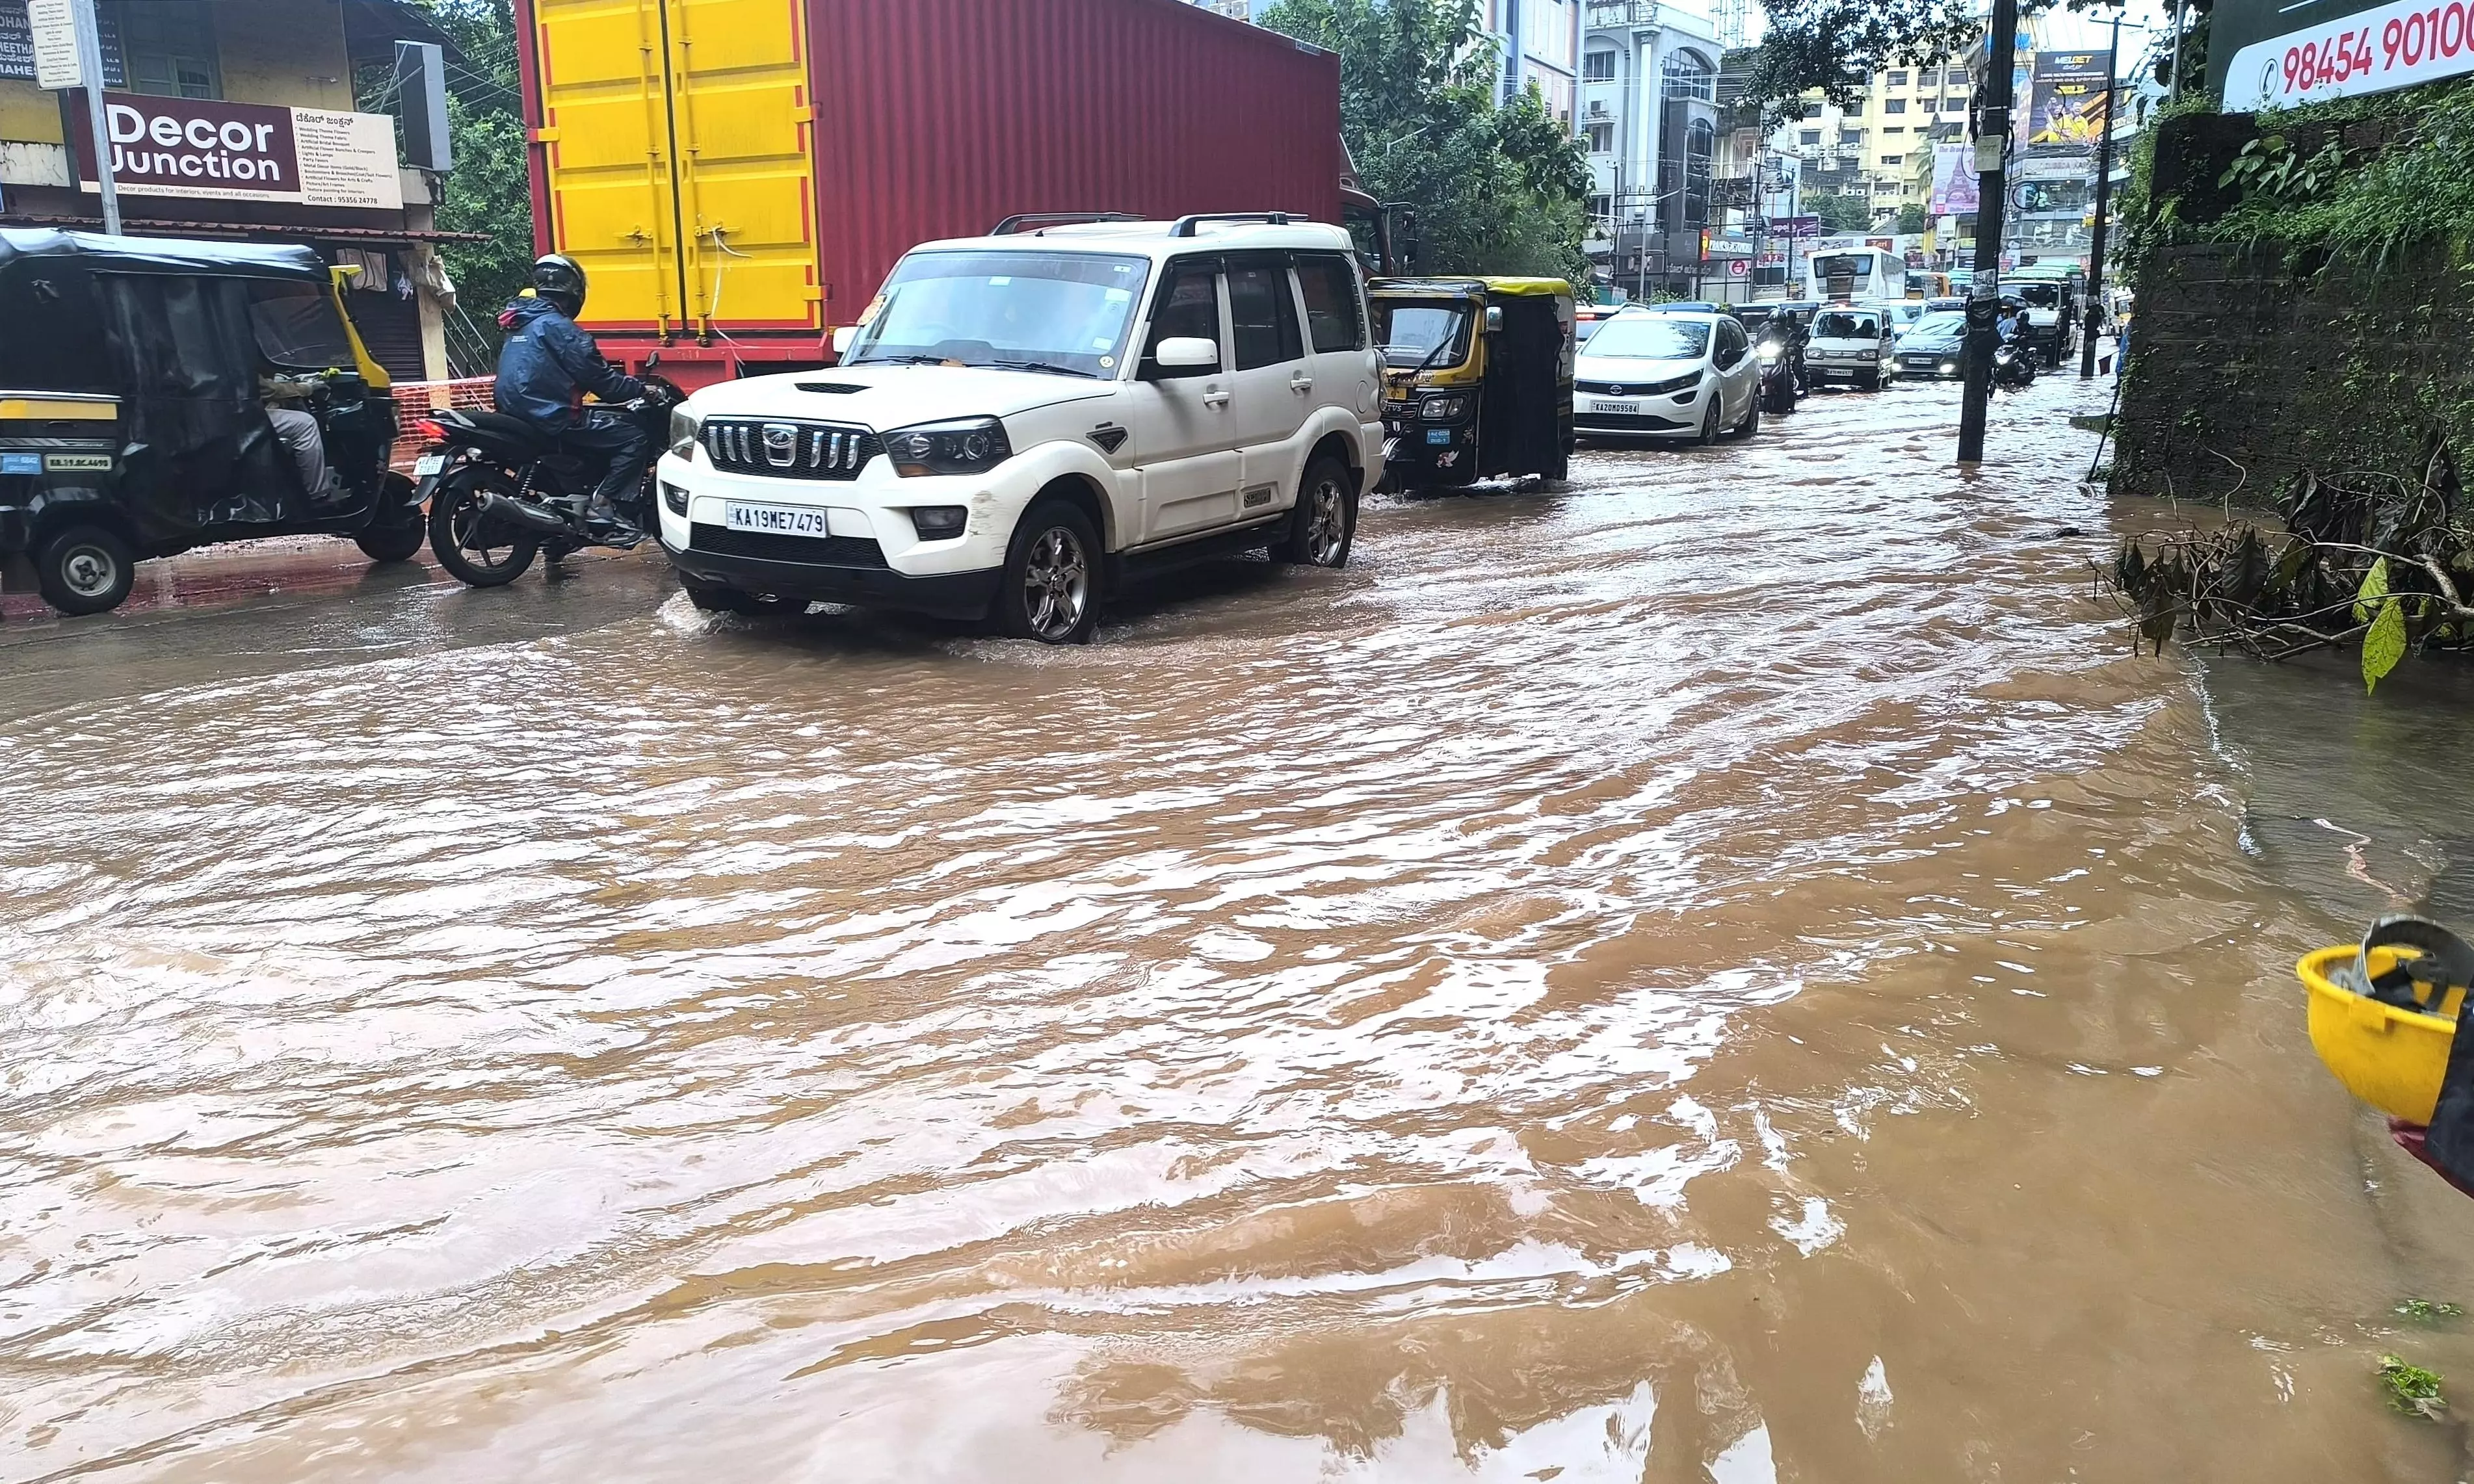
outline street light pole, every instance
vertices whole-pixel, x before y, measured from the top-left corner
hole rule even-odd
[[[2082,380],[2093,379],[2096,367],[2096,342],[2100,323],[2107,244],[2110,174],[2122,17],[2118,12],[2112,23],[2110,62],[2098,151],[2095,204],[2080,373]]]
[[[83,80],[105,233],[120,235],[122,227],[111,156],[111,147],[104,91],[105,81],[95,0],[70,0]]]
[[[1985,86],[1979,90],[1976,120],[1979,183],[1977,218],[1977,259],[1970,290],[1958,460],[1962,463],[1979,463],[1983,455],[1994,356],[1999,341],[1996,322],[1999,311],[2001,251],[2007,187],[2005,162],[2011,126],[2018,17],[2018,0],[1993,0]]]

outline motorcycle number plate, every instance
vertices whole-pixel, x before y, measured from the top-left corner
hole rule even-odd
[[[1594,410],[1601,413],[1615,415],[1638,415],[1641,405],[1637,401],[1614,401],[1600,399],[1594,403]]]
[[[830,534],[827,511],[730,502],[725,505],[725,525],[729,529],[769,534],[823,538]]]
[[[447,459],[444,453],[434,453],[421,456],[414,465],[413,473],[416,478],[428,478],[440,473],[445,469]]]

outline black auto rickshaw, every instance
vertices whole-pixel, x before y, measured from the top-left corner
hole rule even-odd
[[[32,586],[63,613],[108,611],[129,595],[136,562],[218,542],[303,533],[349,537],[377,562],[411,559],[425,538],[413,482],[387,467],[396,426],[387,375],[370,356],[343,308],[338,274],[307,249],[15,229],[0,230],[0,569],[9,590]],[[269,417],[270,396],[315,419],[331,481],[313,491]]]
[[[1571,287],[1562,279],[1503,277],[1380,279],[1369,285],[1375,337],[1384,356],[1386,475],[1391,487],[1405,491],[1457,488],[1495,475],[1537,475],[1559,481],[1567,477],[1574,438],[1574,301]]]

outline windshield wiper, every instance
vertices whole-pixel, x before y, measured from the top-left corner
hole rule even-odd
[[[987,364],[1004,369],[1047,372],[1080,377],[1086,379],[1097,379],[1097,373],[1040,360],[1019,359],[997,359]]]
[[[841,364],[851,367],[869,365],[942,365],[949,358],[934,354],[920,353],[867,355]]]

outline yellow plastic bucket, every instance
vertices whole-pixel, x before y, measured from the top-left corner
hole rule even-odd
[[[2331,975],[2353,965],[2361,951],[2353,944],[2320,949],[2301,959],[2296,969],[2309,994],[2308,1024],[2312,1042],[2320,1059],[2356,1097],[2392,1115],[2417,1125],[2428,1125],[2433,1117],[2448,1063],[2457,1015],[2467,991],[2461,988],[2446,991],[2437,1013],[2401,1009],[2341,988]],[[2398,960],[2415,956],[2383,947],[2370,951],[2369,976],[2385,974]],[[2417,994],[2427,995],[2429,987],[2417,985]]]

